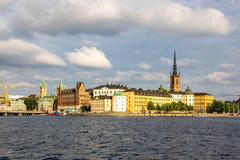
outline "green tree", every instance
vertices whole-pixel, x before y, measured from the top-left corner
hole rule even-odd
[[[223,102],[214,100],[212,104],[208,107],[208,112],[213,113],[214,112],[218,113],[222,113],[227,109]]]
[[[82,106],[81,109],[82,112],[90,112],[91,111],[91,107],[89,106]]]
[[[31,111],[36,109],[38,105],[38,103],[36,99],[30,98],[28,98],[24,100],[24,104],[25,104],[28,111]]]
[[[155,110],[156,109],[152,101],[149,101],[147,105],[147,109],[150,110]]]

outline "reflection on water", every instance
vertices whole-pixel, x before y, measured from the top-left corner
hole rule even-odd
[[[81,117],[32,117],[0,117],[0,160],[17,159],[42,159],[46,160],[79,159],[217,159],[240,159],[240,119],[202,118],[182,117],[96,117],[89,117],[85,116]]]

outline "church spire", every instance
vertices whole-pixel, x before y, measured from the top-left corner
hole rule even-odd
[[[176,51],[174,49],[174,54],[173,67],[173,73],[171,74],[176,75],[177,75],[177,69],[176,56]]]

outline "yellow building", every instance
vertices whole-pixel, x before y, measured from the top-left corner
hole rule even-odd
[[[169,95],[164,94],[158,91],[150,91],[138,90],[134,89],[132,90],[128,90],[123,93],[126,95],[127,112],[140,113],[146,112],[147,110],[147,105],[150,101],[153,102],[154,105],[160,105],[170,103],[173,101],[172,97]]]
[[[195,93],[194,96],[194,111],[198,113],[204,113],[206,112],[208,107],[212,104],[214,100],[214,96],[207,93]]]

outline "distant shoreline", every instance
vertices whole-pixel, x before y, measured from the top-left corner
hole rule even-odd
[[[200,114],[196,113],[148,113],[142,114],[144,113],[73,113],[66,116],[104,116],[121,117],[200,117],[217,118],[240,118],[240,115],[236,114],[216,114],[204,113]]]

